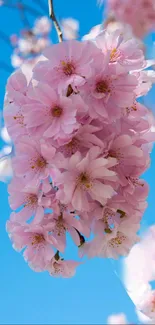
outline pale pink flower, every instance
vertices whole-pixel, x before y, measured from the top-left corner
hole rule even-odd
[[[107,324],[115,325],[116,324],[120,325],[124,325],[128,324],[127,321],[125,314],[121,313],[119,314],[114,314],[109,316],[107,322],[108,322]]]
[[[138,240],[137,232],[140,226],[139,223],[134,223],[134,218],[124,218],[117,228],[110,234],[108,234],[104,235],[102,241],[98,241],[98,256],[102,257],[106,257],[116,259],[121,255],[122,256],[126,256],[129,252],[131,248]],[[93,246],[93,240],[92,242],[92,248]]]
[[[58,191],[57,193],[65,203],[71,202],[74,208],[80,211],[87,211],[90,209],[89,202],[93,200],[96,200],[103,204],[113,195],[114,191],[111,185],[105,183],[109,181],[113,183],[117,181],[117,177],[115,173],[108,168],[117,164],[117,160],[113,158],[109,159],[102,158],[100,155],[101,151],[99,147],[92,147],[89,151],[87,155],[83,158],[80,152],[77,152],[70,158],[64,162],[64,169],[66,169],[55,181],[57,185],[63,184],[63,190]]]
[[[7,100],[6,105],[9,103],[14,103],[18,105],[23,105],[27,100],[26,96],[27,88],[27,80],[25,74],[23,74],[21,70],[16,70],[9,78],[7,82],[6,91],[6,99],[4,100]]]
[[[126,1],[128,0],[108,0],[108,9],[113,12],[117,20],[130,24],[133,30],[133,32],[137,37],[142,38],[155,27],[155,5],[153,0],[145,0],[147,1],[139,0],[136,4],[134,0]]]
[[[44,179],[48,177],[52,171],[53,158],[55,154],[55,149],[52,147],[47,145],[43,142],[35,141],[27,137],[22,137],[21,142],[16,145],[16,157],[13,158],[13,169],[17,177],[24,177],[26,183],[30,186],[37,186],[42,178],[43,179]]]
[[[74,276],[76,271],[75,269],[80,263],[75,261],[69,260],[64,260],[60,258],[58,259],[54,257],[53,257],[51,261],[47,267],[48,268],[46,268],[50,275],[54,276],[55,277],[60,277],[69,278]]]
[[[59,244],[59,250],[63,253],[66,247],[66,232],[69,232],[73,240],[78,247],[80,244],[80,238],[78,232],[82,233],[86,236],[89,237],[90,233],[90,229],[88,227],[83,221],[76,219],[73,215],[64,211],[58,215],[54,214],[49,215],[48,220],[48,222],[45,228],[49,230],[56,239]]]
[[[148,291],[146,295],[143,295],[141,301],[138,305],[138,310],[139,308],[141,312],[152,320],[155,321],[155,290],[151,290],[153,291]]]
[[[77,114],[76,101],[74,105],[71,99],[60,95],[47,84],[41,83],[36,84],[38,85],[31,86],[28,92],[28,96],[32,98],[32,99],[36,101],[35,105],[30,103],[24,106],[23,105],[23,110],[27,127],[30,133],[35,136],[36,135],[38,136],[43,135],[48,138],[58,139],[60,138],[64,138],[70,134],[76,129],[78,128],[78,124],[76,120],[76,112]]]
[[[35,35],[36,33],[36,35],[41,34],[45,35],[47,34],[51,31],[51,27],[52,27],[51,21],[48,17],[44,16],[40,18],[35,21],[33,29],[32,29]]]
[[[139,44],[135,39],[131,38],[132,39],[127,39],[123,36],[122,32],[123,31],[118,29],[113,32],[111,32],[111,33],[106,30],[101,33],[100,33],[98,37],[96,37],[95,41],[97,45],[103,52],[104,53],[110,51],[110,63],[115,65],[118,64],[118,70],[123,72],[124,71],[129,71],[138,69],[143,67],[144,63],[144,57],[143,52],[139,48]]]
[[[108,56],[104,62],[101,70],[101,59],[104,60],[101,55],[100,55],[97,61],[94,66],[93,74],[91,77],[83,87],[83,91],[85,91],[87,95],[85,95],[89,106],[89,113],[92,118],[98,119],[102,120],[107,123],[111,122],[116,119],[120,118],[122,115],[122,108],[132,105],[134,98],[134,91],[137,85],[137,80],[134,75],[124,74],[117,74],[113,70],[112,66],[109,67]]]
[[[75,39],[78,38],[79,24],[79,23],[76,19],[70,18],[65,18],[67,19],[63,19],[62,18],[61,23],[63,34],[64,39],[69,40]]]
[[[95,25],[89,32],[89,33],[83,36],[82,39],[84,41],[88,40],[92,40],[94,39],[101,33],[102,29],[103,29],[101,24],[97,25]]]
[[[10,104],[6,106],[4,113],[4,117],[7,128],[9,133],[13,140],[14,141],[16,142],[21,136],[29,134],[28,133],[26,128],[26,124],[24,118],[22,107],[17,104],[13,103],[10,103]]]
[[[13,247],[18,251],[25,249],[23,254],[26,261],[28,261],[30,267],[31,267],[36,271],[40,271],[45,270],[48,264],[51,260],[55,253],[52,247],[54,246],[58,248],[57,242],[56,241],[53,236],[46,231],[43,227],[44,226],[34,225],[20,225],[19,223],[11,221],[7,221],[7,230],[9,233],[10,238],[13,243]]]
[[[13,210],[17,210],[17,213],[12,214],[11,219],[18,222],[22,222],[26,221],[32,217],[34,217],[35,224],[36,223],[38,223],[43,219],[44,215],[44,207],[49,207],[51,202],[50,198],[44,198],[43,203],[41,199],[42,197],[42,190],[41,186],[35,187],[26,187],[25,184],[24,179],[15,177],[17,178],[13,178],[12,182],[9,184],[8,191],[10,195],[9,200],[10,206]],[[20,211],[18,211],[18,210],[21,207]]]
[[[94,145],[102,147],[103,146],[103,142],[95,135],[95,132],[99,131],[100,129],[101,128],[88,124],[84,125],[81,125],[79,129],[75,132],[72,138],[69,137],[68,141],[66,141],[66,143],[62,145],[60,141],[56,144],[55,144],[57,148],[58,151],[62,152],[65,157],[69,157],[74,154],[77,152],[75,151],[85,152]]]
[[[49,47],[44,50],[43,55],[48,59],[47,61],[38,63],[34,69],[34,78],[38,80],[47,82],[48,84],[50,83],[52,87],[57,87],[61,89],[67,88],[68,85],[72,85],[74,87],[85,83],[85,78],[91,75],[91,67],[90,62],[91,64],[93,56],[98,52],[96,46],[89,42],[84,42],[82,43],[78,41],[74,40],[63,42]]]

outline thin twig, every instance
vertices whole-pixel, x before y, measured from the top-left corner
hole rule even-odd
[[[52,20],[56,30],[58,36],[59,42],[62,42],[63,41],[63,37],[61,29],[59,24],[57,20],[54,12],[53,1],[54,0],[48,0],[49,10],[49,16]]]

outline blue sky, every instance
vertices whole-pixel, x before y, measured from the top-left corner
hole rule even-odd
[[[134,306],[127,294],[119,278],[115,273],[120,274],[120,261],[112,263],[108,260],[102,259],[93,259],[82,265],[78,268],[75,277],[71,279],[58,279],[50,277],[47,273],[36,273],[31,270],[24,261],[21,255],[14,251],[11,244],[5,229],[6,220],[9,218],[10,210],[8,203],[7,187],[4,183],[0,183],[0,202],[1,206],[0,217],[0,318],[0,324],[106,324],[106,320],[109,314],[122,312],[126,313],[129,321],[138,324],[134,310]],[[102,10],[96,7],[96,0],[80,0],[76,1],[66,0],[55,0],[55,12],[58,18],[73,17],[80,21],[80,36],[86,34],[92,26],[100,23],[102,16]],[[0,30],[3,30],[8,36],[12,33],[16,33],[22,25],[18,13],[8,9],[0,8]],[[142,229],[154,222],[154,197],[153,192],[155,188],[154,184],[155,150],[152,155],[152,164],[150,169],[145,174],[145,178],[150,184],[149,206],[145,214],[142,225]],[[9,57],[11,50],[7,44],[0,39],[0,62],[3,61],[9,64]],[[5,84],[8,74],[6,71],[0,70],[0,107],[2,110]],[[146,41],[149,46],[155,35],[151,35]],[[27,0],[26,3],[35,7],[35,1]],[[151,107],[153,108],[153,91],[149,101]],[[71,258],[73,255],[74,247],[70,246],[69,251]],[[46,5],[46,0],[39,0],[45,3]],[[34,18],[29,16],[30,21]]]

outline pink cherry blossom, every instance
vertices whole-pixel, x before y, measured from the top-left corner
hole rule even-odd
[[[75,268],[81,263],[70,260],[66,261],[60,258],[58,259],[54,257],[53,257],[51,261],[48,265],[47,268],[47,272],[48,270],[49,274],[55,277],[61,277],[61,276],[65,278],[69,278],[74,276],[75,274]]]
[[[56,240],[41,226],[37,225],[31,226],[33,225],[20,225],[19,223],[11,221],[8,221],[7,225],[7,229],[9,233],[15,249],[19,251],[23,250],[25,247],[24,254],[24,258],[35,271],[45,270],[46,267],[54,255],[54,250],[53,252],[52,245],[57,246]]]
[[[89,211],[89,201],[96,200],[103,204],[106,202],[107,198],[109,198],[113,195],[114,191],[111,185],[106,184],[106,181],[116,182],[117,180],[116,173],[107,168],[114,166],[117,162],[116,159],[112,158],[110,160],[103,158],[99,157],[100,153],[100,149],[97,147],[93,147],[95,148],[91,148],[87,155],[82,160],[82,155],[78,151],[70,158],[68,160],[66,168],[65,167],[66,171],[61,174],[59,180],[58,184],[63,184],[63,193],[60,189],[60,194],[58,190],[58,196],[64,196],[64,203],[67,203],[71,201],[72,204],[75,209],[80,210]]]
[[[30,133],[38,136],[43,135],[48,138],[64,138],[70,134],[76,129],[78,128],[78,124],[76,120],[76,103],[74,106],[71,99],[64,96],[61,96],[55,91],[47,84],[42,83],[38,83],[36,86],[32,87],[28,93],[28,96],[37,101],[36,102],[35,105],[32,103],[23,106],[24,118],[25,116],[25,122]]]
[[[44,198],[42,201],[42,191],[41,186],[34,188],[25,186],[24,179],[18,178],[14,178],[10,184],[9,183],[8,191],[10,195],[9,200],[10,206],[13,210],[17,210],[19,207],[23,207],[22,210],[18,211],[14,214],[12,215],[11,220],[14,220],[22,223],[22,222],[26,221],[32,217],[33,215],[35,218],[35,222],[38,223],[43,219],[44,215],[44,210],[43,206],[46,207],[50,206],[51,202],[50,198]]]
[[[117,29],[113,32],[109,33],[106,30],[99,34],[99,35],[95,40],[97,45],[103,52],[104,53],[110,51],[110,63],[113,64],[118,65],[118,69],[123,72],[128,71],[135,70],[140,68],[143,67],[144,63],[144,58],[143,53],[139,47],[139,43],[134,39],[129,39],[129,40],[122,36],[122,30]]]
[[[92,61],[92,55],[98,53],[97,48],[92,44],[88,42],[84,42],[82,43],[75,40],[70,40],[70,41],[57,44],[49,47],[43,52],[44,56],[49,60],[37,64],[34,70],[34,75],[35,79],[45,81],[50,84],[54,87],[63,88],[67,88],[67,86],[71,84],[74,87],[85,83],[85,78],[91,75],[91,68],[90,64]]]
[[[44,179],[50,175],[50,171],[52,166],[52,160],[55,154],[55,149],[52,147],[47,146],[45,143],[41,143],[38,141],[33,141],[29,138],[27,137],[23,137],[21,143],[16,144],[16,157],[13,158],[13,168],[16,176],[20,177],[24,177],[26,182],[30,182],[28,183],[36,186],[42,178]]]
[[[58,215],[54,214],[48,216],[48,222],[45,228],[52,232],[53,236],[54,236],[59,244],[59,251],[64,252],[66,245],[66,232],[69,232],[73,240],[78,247],[80,244],[80,238],[78,234],[78,232],[82,233],[89,238],[90,230],[86,224],[82,221],[77,219],[69,213],[63,212]]]

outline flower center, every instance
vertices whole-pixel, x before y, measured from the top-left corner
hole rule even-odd
[[[103,80],[98,82],[97,81],[96,88],[96,92],[101,93],[105,93],[110,92],[109,86],[107,81]]]
[[[61,116],[63,111],[61,107],[57,106],[54,106],[52,109],[52,116],[55,117],[60,117]]]
[[[109,246],[114,248],[117,247],[117,248],[121,246],[126,239],[126,235],[125,237],[122,233],[118,231],[117,234],[117,236],[116,237],[111,239],[109,242]]]
[[[89,176],[85,173],[81,173],[78,177],[78,185],[84,189],[87,190],[91,188],[92,186],[92,184]]]
[[[38,201],[38,199],[36,195],[35,194],[31,194],[27,197],[27,201],[25,205],[26,206],[31,206],[31,207],[36,205]]]
[[[110,54],[110,61],[114,62],[118,59],[118,55],[119,56],[116,48],[112,49],[112,50]]]
[[[54,233],[55,231],[57,235],[60,236],[65,234],[66,228],[64,225],[64,223],[62,215],[60,215],[56,221],[56,223]]]
[[[47,164],[46,160],[41,156],[40,156],[36,159],[32,159],[31,162],[31,168],[33,169],[37,169],[37,170],[45,168]]]
[[[53,266],[55,274],[61,274],[62,272],[62,266],[58,263],[55,261],[53,264]]]
[[[74,65],[70,62],[61,61],[62,67],[62,69],[63,71],[66,76],[70,76],[74,73],[75,69]]]
[[[42,235],[44,234],[35,234],[33,237],[32,243],[31,243],[33,246],[36,245],[43,243],[45,240],[44,236]]]
[[[79,146],[79,142],[76,138],[72,138],[72,140],[68,143],[65,145],[65,150],[67,154],[71,155],[73,154],[78,150]]]

